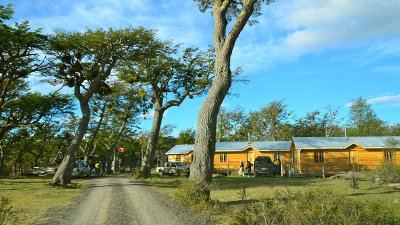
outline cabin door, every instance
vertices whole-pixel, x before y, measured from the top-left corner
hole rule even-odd
[[[350,150],[350,164],[354,165],[358,163],[357,154],[357,150]]]

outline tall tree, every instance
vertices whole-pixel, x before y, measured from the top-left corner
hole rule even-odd
[[[54,83],[59,83],[73,88],[75,97],[79,100],[82,116],[79,126],[66,155],[64,159],[52,180],[53,185],[59,184],[63,185],[70,184],[73,166],[76,159],[76,155],[81,143],[83,137],[87,130],[90,117],[90,111],[89,102],[95,92],[103,93],[109,90],[106,80],[111,74],[118,63],[125,59],[127,55],[136,56],[135,52],[146,44],[149,39],[153,38],[153,32],[142,28],[130,28],[118,30],[108,29],[110,30],[88,30],[83,33],[58,30],[55,35],[52,35],[50,43],[48,47],[48,54],[52,56],[56,64],[56,70],[51,74],[55,79]]]
[[[377,117],[376,113],[375,113],[370,104],[368,104],[366,100],[361,97],[353,99],[350,109],[349,115],[348,126],[349,126],[348,133],[351,136],[380,136],[385,135],[386,128],[385,127],[385,123]]]
[[[151,103],[154,108],[153,122],[145,155],[144,155],[141,167],[141,175],[144,178],[150,178],[151,162],[153,161],[162,121],[163,114],[169,108],[175,106],[179,106],[187,97],[192,98],[197,95],[201,94],[206,90],[212,78],[214,57],[212,51],[203,52],[193,48],[188,48],[183,51],[181,57],[177,58],[178,45],[174,45],[170,42],[163,42],[156,40],[143,49],[143,55],[134,61],[127,62],[125,67],[121,68],[121,78],[131,83],[139,82],[148,88],[146,95],[151,96]]]
[[[26,20],[21,23],[14,23],[14,25],[8,25],[7,22],[11,19],[14,12],[10,5],[4,6],[0,4],[0,141],[7,132],[15,128],[28,126],[37,124],[40,120],[45,112],[51,105],[40,104],[36,105],[29,102],[31,100],[38,104],[45,99],[47,104],[50,104],[50,100],[45,96],[38,94],[32,94],[28,92],[30,88],[26,80],[31,75],[35,72],[39,72],[43,70],[47,64],[43,64],[39,55],[41,51],[47,43],[47,36],[40,34],[40,29],[32,30]],[[60,95],[55,98],[61,98]],[[23,115],[18,114],[23,112]]]
[[[197,126],[197,134],[195,143],[194,160],[191,168],[190,179],[200,183],[211,183],[212,179],[213,165],[213,160],[215,152],[216,132],[216,122],[219,109],[232,83],[232,75],[230,67],[231,56],[235,43],[246,23],[252,23],[255,21],[249,20],[251,16],[257,16],[261,14],[261,8],[262,4],[269,4],[272,0],[244,0],[240,1],[226,0],[195,0],[198,4],[200,11],[204,12],[211,8],[214,19],[214,44],[216,56],[215,67],[215,77],[210,90],[199,112]],[[236,19],[227,35],[227,25],[232,19]],[[205,194],[210,194],[206,190]]]

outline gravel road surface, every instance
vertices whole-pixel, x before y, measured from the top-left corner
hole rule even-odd
[[[102,224],[117,225],[131,224],[150,225],[205,224],[212,224],[212,222],[208,217],[193,212],[189,209],[176,202],[170,197],[155,191],[150,187],[138,181],[132,180],[130,175],[121,175],[120,176],[102,177],[88,180],[88,189],[84,191],[84,194],[78,198],[70,205],[50,210],[38,224],[83,225],[98,225]]]

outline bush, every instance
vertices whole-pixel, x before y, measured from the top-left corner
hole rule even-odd
[[[376,168],[376,169],[369,174],[370,180],[375,183],[381,184],[394,183],[399,183],[400,181],[400,166],[395,164],[394,162],[389,161],[386,161],[382,162],[381,166]]]
[[[356,201],[344,195],[335,193],[331,190],[323,188],[315,188],[305,191],[301,191],[293,193],[287,190],[275,193],[274,197],[247,205],[232,216],[232,224],[244,224],[248,225],[257,224],[355,224],[399,224],[400,218],[391,208],[383,206],[381,202]]]
[[[10,199],[4,196],[0,196],[0,225],[11,224],[16,224],[17,220],[16,216],[15,215],[16,212],[12,209],[14,207],[10,206],[11,202]]]
[[[194,181],[186,179],[181,179],[178,186],[178,190],[175,195],[175,199],[184,205],[188,206],[197,211],[205,212],[211,215],[212,214],[222,212],[226,208],[223,204],[217,201],[210,200],[209,194],[212,188],[215,187],[215,184],[199,184]]]

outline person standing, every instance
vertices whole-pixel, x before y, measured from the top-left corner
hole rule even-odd
[[[247,165],[248,175],[247,173],[248,177],[251,175],[251,167],[254,165],[249,161],[247,161]]]
[[[100,164],[98,161],[95,165],[95,176],[99,176],[100,172]]]
[[[238,171],[239,176],[244,176],[244,164],[242,160],[240,160],[240,164],[239,173]]]

